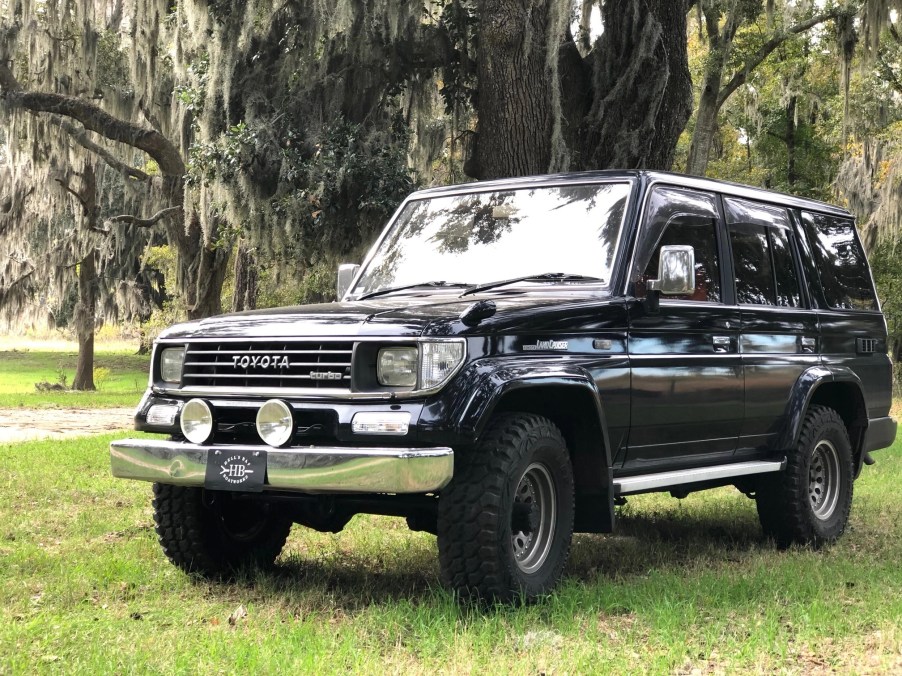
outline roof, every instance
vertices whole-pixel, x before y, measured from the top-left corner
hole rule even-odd
[[[502,189],[513,189],[554,185],[587,183],[617,180],[641,181],[646,184],[663,183],[719,192],[725,194],[796,208],[852,217],[847,210],[825,202],[742,184],[671,172],[638,170],[599,170],[593,171],[551,174],[491,180],[430,188],[413,193],[412,200],[454,194]]]

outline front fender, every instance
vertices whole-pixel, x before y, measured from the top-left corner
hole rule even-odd
[[[602,439],[607,467],[611,466],[611,456],[608,427],[597,386],[588,371],[577,362],[551,357],[547,358],[492,358],[482,359],[470,365],[460,379],[470,384],[466,397],[455,397],[454,405],[447,412],[447,422],[453,424],[457,437],[464,443],[475,444],[503,398],[513,392],[529,388],[577,388],[590,398]],[[428,403],[420,420],[431,418]]]

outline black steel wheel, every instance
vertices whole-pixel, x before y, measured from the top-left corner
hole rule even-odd
[[[566,444],[558,428],[546,418],[534,414],[506,413],[495,418],[489,425],[477,447],[462,457],[455,457],[454,479],[440,495],[438,513],[438,547],[443,579],[462,596],[505,602],[520,599],[529,601],[551,590],[558,581],[568,558],[573,529],[574,505],[574,479]]]
[[[229,492],[207,491],[201,488],[175,486],[155,483],[153,504],[156,532],[164,552],[173,564],[187,572],[209,577],[221,577],[244,567],[266,567],[272,565],[284,546],[292,524],[291,519],[277,513],[277,507],[267,502],[238,500]]]
[[[824,406],[812,406],[805,417],[797,445],[789,452],[785,472],[762,479],[756,498],[759,516],[765,535],[773,538],[780,546],[785,547],[795,543],[817,548],[834,541],[842,535],[848,522],[852,502],[854,474],[851,447],[845,423],[835,410]]]

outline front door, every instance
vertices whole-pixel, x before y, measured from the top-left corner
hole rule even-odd
[[[702,191],[660,186],[651,189],[639,233],[631,276],[637,298],[631,305],[629,327],[629,352],[632,378],[631,429],[623,472],[628,473],[710,464],[732,459],[743,418],[743,375],[739,352],[739,310],[724,293],[732,294],[732,287],[723,283],[725,245],[715,195]],[[642,299],[645,281],[658,278],[659,249],[665,245],[690,245],[694,248],[696,269],[695,292],[682,296],[662,296],[658,312],[650,313]]]

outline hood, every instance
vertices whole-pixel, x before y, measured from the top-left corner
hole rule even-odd
[[[422,336],[481,335],[503,331],[514,331],[528,324],[529,331],[562,329],[560,322],[566,317],[572,323],[575,314],[597,313],[600,306],[611,304],[611,298],[584,291],[579,293],[569,290],[555,293],[501,293],[481,294],[460,298],[458,294],[437,293],[396,295],[372,300],[275,308],[228,314],[173,326],[160,335],[160,339],[197,338],[244,338],[326,336],[344,337],[367,336],[417,337]],[[474,327],[465,326],[458,317],[477,300],[492,300],[497,306],[497,313]]]

